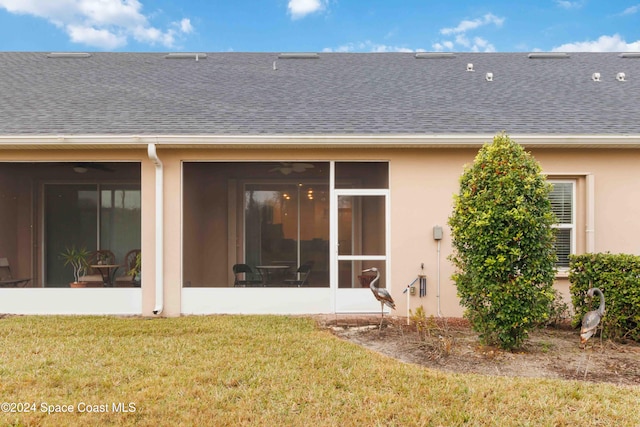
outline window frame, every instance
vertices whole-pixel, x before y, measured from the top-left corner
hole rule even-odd
[[[570,234],[569,254],[572,255],[576,253],[577,242],[576,244],[577,235],[576,237],[577,223],[576,206],[577,200],[576,195],[577,183],[577,179],[559,178],[548,178],[548,182],[552,185],[562,183],[571,185],[571,223],[556,223],[551,226],[556,229],[570,230]],[[569,269],[569,266],[560,266],[557,261],[555,267],[557,272],[562,273],[567,273]]]

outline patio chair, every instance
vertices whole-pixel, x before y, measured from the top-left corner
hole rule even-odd
[[[294,274],[292,278],[284,280],[284,285],[294,287],[300,287],[308,285],[308,277],[311,271],[312,267],[312,262],[306,262],[299,267]]]
[[[260,273],[256,274],[250,266],[246,264],[234,264],[232,268],[234,275],[234,287],[251,287],[262,286],[264,283]]]
[[[14,279],[11,273],[10,266],[7,258],[0,258],[0,287],[25,287],[31,278]]]
[[[140,287],[139,277],[137,280],[136,275],[132,275],[131,271],[135,269],[136,265],[136,260],[138,255],[141,251],[139,248],[131,250],[125,255],[122,268],[124,269],[123,274],[115,279],[116,286],[121,287],[130,287],[128,286]]]
[[[93,251],[88,261],[88,265],[106,264],[104,265],[115,264],[115,256],[111,250],[97,250]],[[104,284],[104,278],[101,272],[88,266],[87,273],[79,278],[79,282],[88,282],[90,286],[99,286]]]

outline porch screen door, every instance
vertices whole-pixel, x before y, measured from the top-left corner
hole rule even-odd
[[[336,189],[333,207],[337,225],[336,248],[334,285],[336,294],[336,312],[379,312],[380,304],[374,297],[368,286],[368,280],[362,278],[363,270],[375,267],[380,271],[379,287],[385,287],[388,282],[389,274],[388,264],[389,240],[388,220],[389,214],[388,190],[372,189]]]

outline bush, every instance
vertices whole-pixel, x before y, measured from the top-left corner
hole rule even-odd
[[[576,313],[573,321],[575,326],[579,325],[585,313],[596,308],[599,303],[599,298],[586,299],[587,290],[591,287],[597,287],[604,293],[606,304],[606,311],[602,322],[603,336],[614,339],[629,338],[640,342],[640,256],[624,254],[596,253],[587,254],[570,256],[570,270],[569,274],[571,298]]]
[[[542,324],[548,319],[554,297],[553,291],[555,254],[553,225],[555,220],[548,197],[551,188],[534,158],[505,134],[498,134],[492,144],[483,145],[471,166],[466,167],[460,181],[460,193],[454,196],[454,209],[450,221],[454,251],[450,258],[457,269],[453,277],[467,318],[484,344],[497,344],[506,349],[519,347],[527,336],[530,329]]]

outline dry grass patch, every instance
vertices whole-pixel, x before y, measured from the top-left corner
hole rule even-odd
[[[35,404],[35,412],[0,414],[0,425],[301,425],[387,426],[428,425],[605,425],[628,426],[640,425],[640,416],[634,409],[638,403],[638,389],[576,382],[448,374],[399,362],[340,339],[318,327],[312,319],[281,316],[212,316],[157,319],[70,316],[66,317],[6,317],[0,319],[0,401]],[[75,412],[47,414],[41,410],[50,405],[71,405]],[[107,409],[103,412],[78,412],[86,408]],[[126,407],[130,412],[115,411]]]

